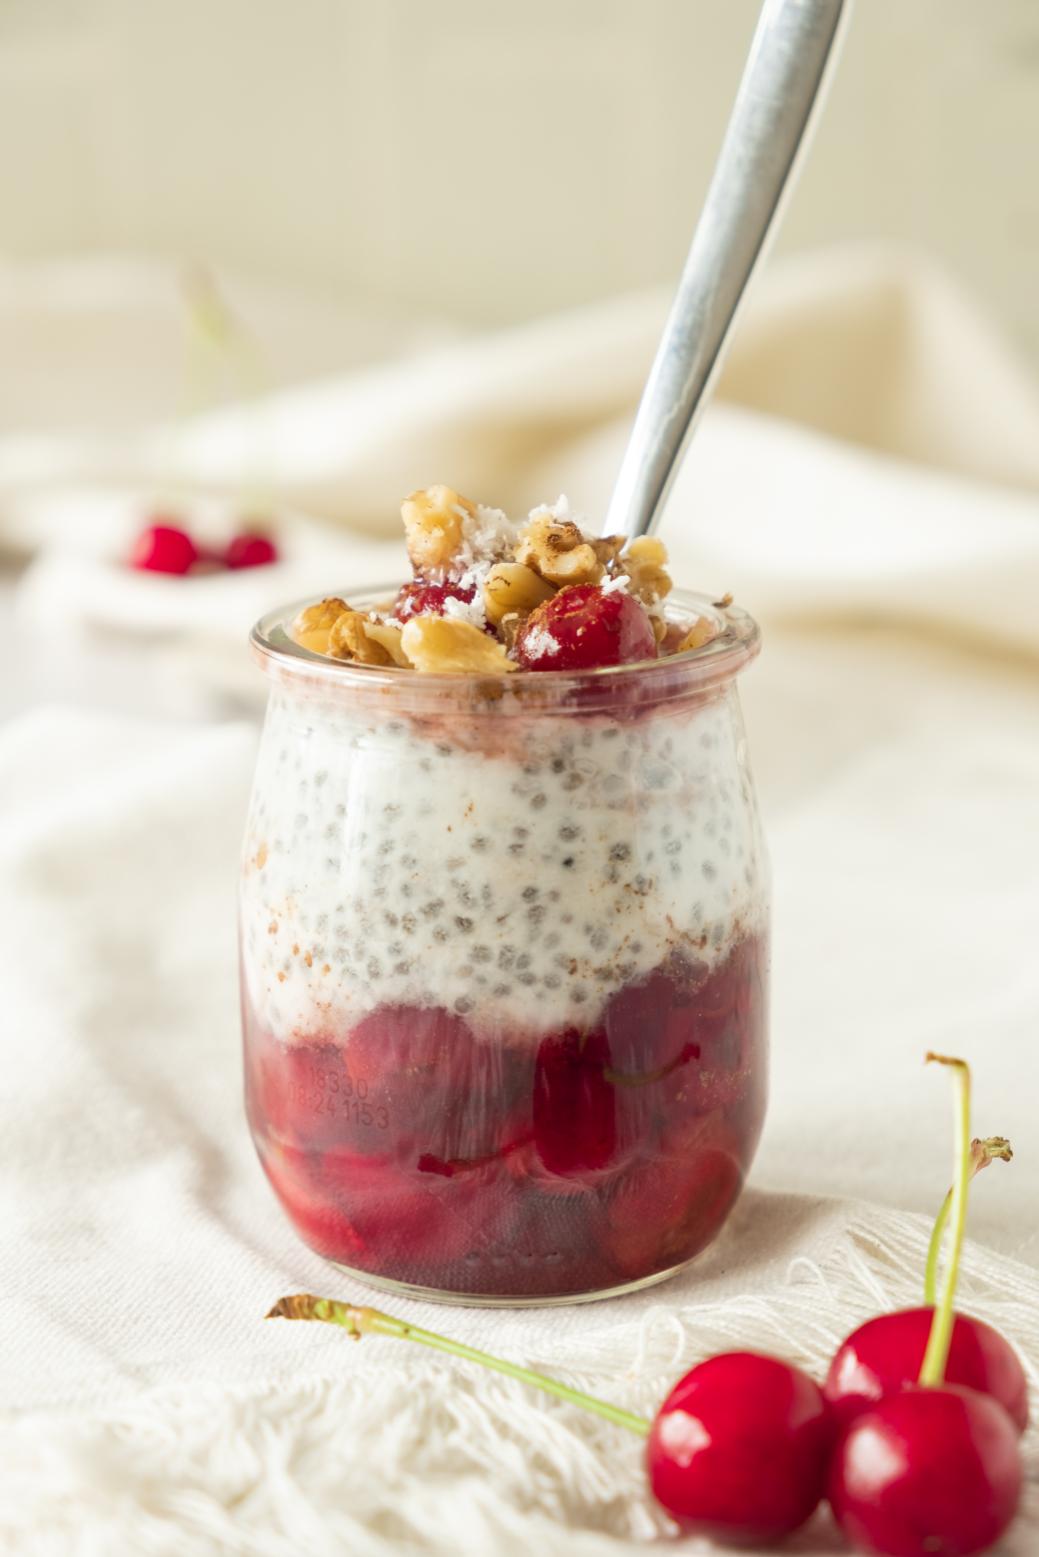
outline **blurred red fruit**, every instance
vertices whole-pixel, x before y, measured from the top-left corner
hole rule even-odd
[[[135,539],[129,558],[129,565],[134,569],[174,575],[186,575],[199,559],[199,551],[194,541],[183,529],[164,521],[159,521],[146,526]]]
[[[222,560],[227,568],[235,570],[267,565],[277,562],[279,555],[275,543],[266,535],[256,532],[244,532],[233,537],[222,556]]]

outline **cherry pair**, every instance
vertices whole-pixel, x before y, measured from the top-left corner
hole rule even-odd
[[[234,570],[270,564],[278,560],[277,547],[268,536],[258,530],[245,530],[235,535],[224,548],[211,549],[200,546],[185,529],[164,516],[159,516],[139,533],[131,550],[128,564],[136,570],[186,576],[198,563],[203,562]]]
[[[963,1061],[928,1056],[954,1068],[958,1086],[956,1172],[953,1190],[938,1219],[928,1262],[927,1296],[933,1296],[935,1263],[947,1215],[953,1220],[952,1252],[941,1302],[877,1317],[858,1329],[838,1349],[822,1389],[804,1372],[778,1359],[750,1352],[723,1353],[696,1366],[676,1384],[651,1422],[537,1374],[373,1310],[304,1295],[281,1299],[270,1315],[339,1324],[355,1337],[376,1332],[416,1341],[507,1374],[589,1409],[647,1439],[647,1473],[655,1499],[687,1531],[735,1544],[777,1542],[801,1526],[826,1496],[839,1526],[856,1550],[898,1557],[968,1557],[989,1548],[1009,1526],[1018,1505],[1022,1475],[1018,1436],[1027,1423],[1027,1386],[1019,1358],[996,1330],[978,1320],[954,1314],[953,1303],[964,1234],[968,1180],[993,1154],[969,1136],[969,1071]]]

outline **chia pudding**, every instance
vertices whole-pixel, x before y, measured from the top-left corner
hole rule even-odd
[[[688,594],[637,596],[638,571],[617,548],[596,579],[555,584],[520,616],[513,636],[480,607],[496,564],[529,595],[542,593],[519,576],[523,531],[494,514],[487,556],[470,544],[456,569],[428,565],[397,593],[271,614],[252,640],[273,685],[247,830],[240,910],[247,1107],[266,1174],[299,1233],[315,1250],[375,1283],[465,1302],[574,1300],[660,1279],[693,1257],[717,1232],[739,1191],[761,1130],[766,1088],[767,872],[733,677],[757,650],[757,630],[744,612]],[[544,654],[567,661],[575,613],[591,641],[592,663],[529,664]],[[621,628],[607,641],[587,611],[621,598]],[[433,622],[434,664],[395,657]],[[367,625],[385,631],[382,660],[352,651]],[[556,508],[537,511],[542,532],[573,522]],[[629,629],[630,654],[603,660]],[[477,664],[442,664],[446,657],[475,655]],[[648,631],[625,602],[647,611]]]

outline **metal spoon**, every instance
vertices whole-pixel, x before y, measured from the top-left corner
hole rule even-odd
[[[747,63],[705,203],[638,411],[607,514],[603,533],[636,537],[655,528],[699,411],[705,402],[725,352],[735,317],[754,270],[777,223],[784,192],[790,187],[795,164],[833,49],[846,0],[765,0]]]

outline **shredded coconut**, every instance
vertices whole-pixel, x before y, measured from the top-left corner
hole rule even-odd
[[[462,545],[455,559],[455,565],[460,564],[467,570],[480,563],[493,563],[507,555],[515,543],[519,527],[501,510],[477,504],[475,515],[459,510],[462,520]]]
[[[600,587],[603,595],[615,592],[628,592],[630,584],[630,577],[624,573],[604,579]]]
[[[467,622],[481,629],[487,624],[481,589],[477,588],[472,600],[467,601],[454,597],[447,597],[444,602],[443,616]]]
[[[534,657],[558,653],[561,647],[560,643],[548,629],[536,624],[525,635],[524,650],[529,656]]]
[[[528,519],[532,521],[546,518],[560,523],[570,521],[574,522],[583,530],[585,516],[574,512],[568,499],[565,494],[561,494],[553,505],[543,504],[539,505],[530,511]]]

